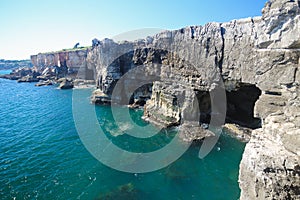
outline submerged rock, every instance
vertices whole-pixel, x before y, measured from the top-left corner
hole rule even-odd
[[[137,199],[138,191],[135,189],[133,184],[132,183],[128,183],[120,186],[116,189],[112,191],[108,192],[104,194],[102,194],[97,198],[95,199],[100,200],[124,200],[128,199],[132,200]]]

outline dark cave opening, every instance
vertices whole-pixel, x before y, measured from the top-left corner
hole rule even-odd
[[[250,84],[242,84],[237,90],[231,91],[226,91],[227,102],[227,106],[226,123],[235,123],[241,125],[241,126],[253,129],[260,128],[261,126],[261,121],[259,118],[255,118],[254,115],[254,109],[255,103],[258,99],[261,94],[261,90],[254,85]]]
[[[261,120],[254,117],[254,107],[255,103],[258,99],[261,94],[261,90],[254,85],[250,84],[241,84],[237,89],[230,91],[226,91],[227,106],[225,123],[234,123],[239,125],[243,127],[254,129],[261,127]],[[209,125],[211,117],[211,101],[209,92],[205,91],[197,91],[196,94],[199,103],[200,115],[200,122],[201,124],[205,123]]]

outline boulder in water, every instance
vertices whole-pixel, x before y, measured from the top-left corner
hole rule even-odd
[[[74,86],[73,82],[70,80],[66,79],[60,83],[59,88],[62,89],[72,89]]]

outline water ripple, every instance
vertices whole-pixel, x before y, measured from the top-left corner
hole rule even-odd
[[[96,199],[100,197],[120,196],[122,186],[131,185],[136,199],[175,199],[191,199],[192,194],[194,199],[216,199],[224,197],[228,199],[238,199],[239,191],[237,180],[237,171],[243,149],[243,145],[229,138],[223,138],[218,145],[222,149],[213,151],[211,155],[202,160],[197,159],[198,151],[197,147],[192,147],[180,160],[166,168],[153,173],[137,175],[119,172],[104,166],[89,154],[82,144],[77,134],[72,117],[72,90],[58,90],[53,87],[34,87],[33,83],[25,83],[19,84],[14,81],[0,79],[0,199]],[[138,150],[146,147],[160,148],[162,143],[166,143],[170,139],[158,135],[154,141],[147,141],[131,140],[124,136],[112,137],[116,144],[128,144],[125,148]],[[101,125],[107,132],[117,131],[108,107],[97,107],[96,111]],[[91,91],[81,90],[87,99]],[[140,113],[136,112],[136,117],[138,121]],[[225,148],[229,145],[234,148]],[[230,173],[235,175],[228,177]]]

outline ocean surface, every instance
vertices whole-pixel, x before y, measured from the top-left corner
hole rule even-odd
[[[35,87],[33,83],[19,83],[10,80],[0,79],[0,199],[113,199],[145,199],[172,199],[233,200],[239,198],[240,191],[238,185],[238,168],[244,148],[244,144],[224,134],[220,138],[217,144],[209,155],[202,159],[197,158],[200,146],[194,143],[182,157],[168,166],[157,171],[141,174],[120,172],[102,164],[90,154],[81,141],[75,127],[72,111],[72,90],[57,90],[55,86]],[[165,131],[150,138],[138,139],[122,135],[112,116],[110,106],[95,106],[96,116],[107,137],[111,139],[115,145],[133,152],[153,151],[161,148],[169,142],[177,131],[171,130]],[[130,110],[132,121],[142,126],[148,125],[141,118],[143,110]],[[86,104],[89,104],[90,89],[82,89],[75,91],[80,93],[86,100]],[[145,131],[151,131],[157,128],[150,125]],[[127,112],[126,108],[119,107],[119,112]],[[1,71],[0,73],[10,73],[7,71]],[[130,127],[130,121],[126,124]]]

